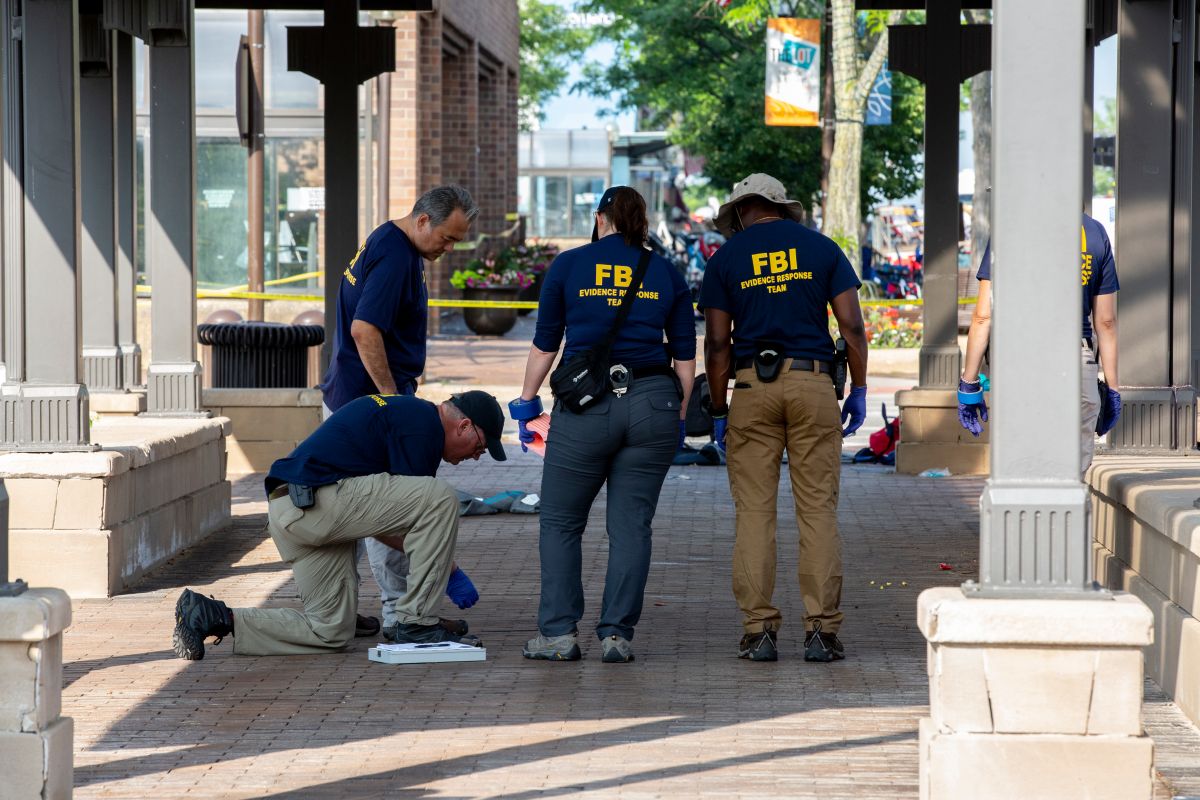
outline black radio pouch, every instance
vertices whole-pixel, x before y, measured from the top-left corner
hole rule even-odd
[[[839,336],[835,343],[834,382],[836,396],[838,400],[844,399],[848,368],[847,344],[845,339]]]
[[[293,504],[296,508],[301,510],[309,508],[315,505],[315,491],[313,487],[288,483],[289,496]]]
[[[760,350],[754,357],[754,365],[756,374],[759,380],[764,383],[769,383],[776,380],[781,370],[784,358],[781,352],[773,346],[767,346]]]

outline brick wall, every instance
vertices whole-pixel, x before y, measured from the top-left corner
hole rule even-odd
[[[435,0],[432,13],[398,13],[396,25],[396,71],[392,77],[389,216],[394,219],[407,215],[420,193],[436,185],[453,182],[467,187],[480,206],[480,214],[471,235],[499,233],[511,225],[505,216],[517,209],[517,85],[519,66],[519,15],[516,0]],[[432,297],[455,295],[447,280],[451,272],[474,254],[458,253],[439,259],[428,272]],[[437,332],[437,313],[431,315],[431,332]]]

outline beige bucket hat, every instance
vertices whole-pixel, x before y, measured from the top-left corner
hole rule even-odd
[[[782,213],[797,222],[803,222],[804,217],[803,206],[799,201],[787,199],[785,187],[778,179],[764,173],[754,173],[735,184],[729,198],[720,208],[715,218],[715,223],[719,231],[727,237],[733,234],[736,217],[734,209],[738,202],[750,196],[758,196],[780,207]]]

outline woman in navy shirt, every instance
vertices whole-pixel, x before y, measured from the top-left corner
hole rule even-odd
[[[630,377],[628,388],[617,395],[616,387],[579,414],[555,402],[543,473],[540,520],[541,594],[537,635],[522,651],[527,659],[578,660],[577,624],[585,611],[581,575],[581,539],[592,503],[601,487],[608,483],[607,528],[610,546],[605,588],[597,631],[604,662],[632,662],[631,639],[641,613],[651,551],[651,527],[661,487],[682,435],[687,396],[694,378],[696,341],[690,293],[681,275],[666,259],[653,254],[627,317],[612,343],[611,364],[623,365]],[[549,268],[542,290],[536,330],[527,364],[521,397],[510,404],[510,413],[520,424],[523,443],[533,441],[524,424],[542,412],[538,392],[550,370],[565,334],[564,360],[599,343],[610,330],[644,248],[647,232],[646,204],[641,195],[627,186],[608,188],[598,204],[592,243],[560,254]]]

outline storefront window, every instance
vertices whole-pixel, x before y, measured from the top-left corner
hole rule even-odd
[[[284,11],[268,11],[265,15],[266,105],[268,109],[295,109],[318,108],[320,85],[317,80],[301,72],[290,72],[287,68],[287,26],[323,26],[323,16],[322,12]]]
[[[246,150],[237,139],[204,138],[197,142],[196,153],[197,200],[196,205],[196,277],[198,286],[205,288],[223,288],[244,283],[247,273],[248,242],[246,234],[247,204]]]
[[[243,11],[227,11],[197,10],[195,17],[195,95],[197,108],[220,108],[233,109],[236,103],[236,63],[241,36],[247,31],[247,13]]]
[[[265,270],[268,280],[314,273],[320,270],[319,227],[324,208],[324,178],[318,139],[270,139],[267,144],[268,184],[268,211],[266,222],[268,239]],[[306,280],[282,285],[271,290],[305,292],[316,287],[316,275]]]
[[[593,213],[596,206],[605,189],[605,180],[601,177],[574,177],[572,181],[572,196],[571,235],[579,237],[590,237],[594,222]]]

